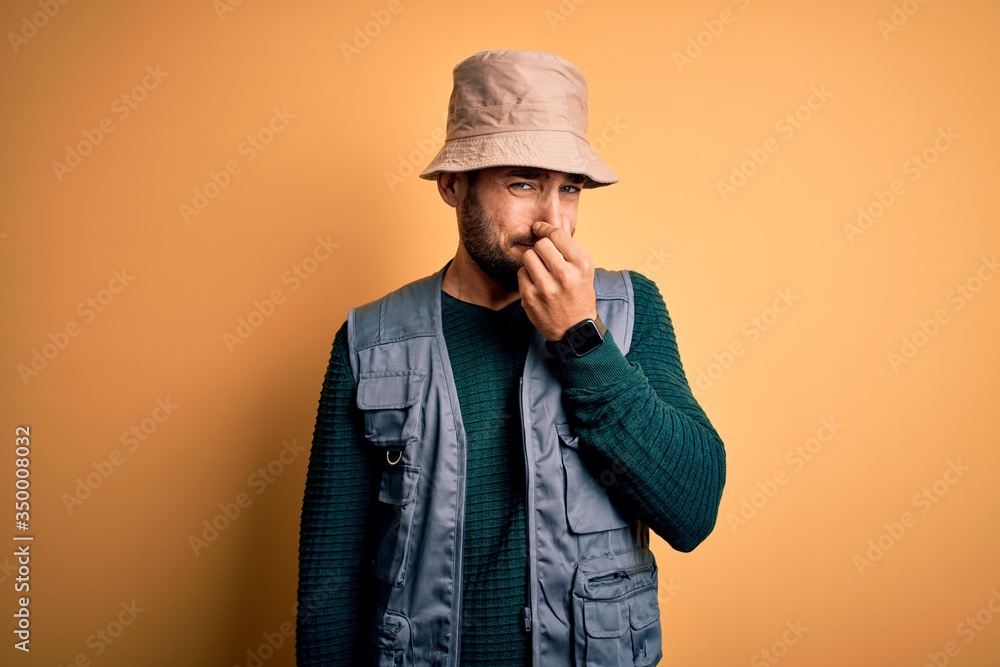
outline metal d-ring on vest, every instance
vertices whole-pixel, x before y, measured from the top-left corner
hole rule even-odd
[[[368,443],[386,449],[386,465],[382,467],[377,501],[391,511],[384,512],[371,565],[379,587],[370,633],[373,664],[458,666],[460,659],[463,524],[465,496],[465,432],[441,323],[441,281],[448,264],[436,273],[403,286],[384,297],[349,311],[347,323],[349,354]],[[624,516],[609,498],[598,471],[589,470],[580,455],[581,446],[562,407],[562,388],[541,334],[534,331],[521,379],[519,394],[526,477],[527,554],[529,593],[521,619],[530,637],[534,665],[654,665],[662,655],[657,590],[657,567],[649,547],[649,529],[634,517]],[[598,312],[623,355],[630,348],[635,301],[628,271],[594,270]]]

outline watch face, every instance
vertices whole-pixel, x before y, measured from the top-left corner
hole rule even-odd
[[[568,331],[566,335],[566,341],[577,356],[581,356],[591,351],[600,345],[604,341],[596,324],[592,319],[588,319]]]
[[[579,357],[593,350],[603,343],[603,336],[599,327],[593,320],[587,319],[567,331],[563,339],[556,341],[545,341],[546,348],[551,354],[556,355],[563,361],[570,356]]]

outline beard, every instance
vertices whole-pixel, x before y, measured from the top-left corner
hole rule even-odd
[[[498,231],[499,225],[496,220],[486,214],[476,193],[471,186],[458,208],[459,234],[466,251],[487,276],[504,288],[510,291],[519,291],[518,272],[522,266],[521,262],[508,254],[509,249],[520,243],[532,245],[537,239],[530,235],[524,238],[509,239],[506,244],[501,241]]]

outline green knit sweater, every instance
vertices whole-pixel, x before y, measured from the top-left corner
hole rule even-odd
[[[635,299],[635,319],[631,349],[624,357],[609,332],[603,345],[583,358],[568,358],[559,369],[567,415],[583,446],[624,470],[608,491],[677,550],[690,551],[714,529],[725,476],[725,454],[721,440],[691,393],[682,367],[669,315],[655,283],[631,270]],[[443,327],[467,438],[467,488],[464,532],[461,653],[463,665],[530,665],[530,640],[518,616],[527,602],[527,580],[523,459],[517,389],[533,328],[519,300],[498,311],[461,301],[442,292]],[[357,409],[348,355],[345,324],[337,331],[320,399],[301,516],[296,654],[299,666],[360,665],[365,654],[373,590],[369,568],[377,490],[377,462],[363,435],[363,418]]]

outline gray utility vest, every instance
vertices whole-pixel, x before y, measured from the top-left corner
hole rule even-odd
[[[373,302],[350,310],[347,318],[349,353],[367,440],[377,448],[382,467],[378,500],[384,510],[372,566],[380,585],[371,632],[373,663],[382,666],[458,666],[460,646],[466,437],[441,322],[441,284],[449,263],[435,274],[410,283]],[[536,666],[593,665],[655,665],[662,656],[655,561],[649,548],[649,529],[635,518],[624,516],[608,497],[606,489],[623,470],[609,465],[605,471],[584,463],[561,402],[562,388],[541,335],[534,331],[520,384],[520,408],[526,476],[527,559],[530,591],[523,614],[524,630],[530,632],[533,662]],[[634,315],[632,284],[627,271],[595,270],[598,313],[624,354],[630,347]]]

